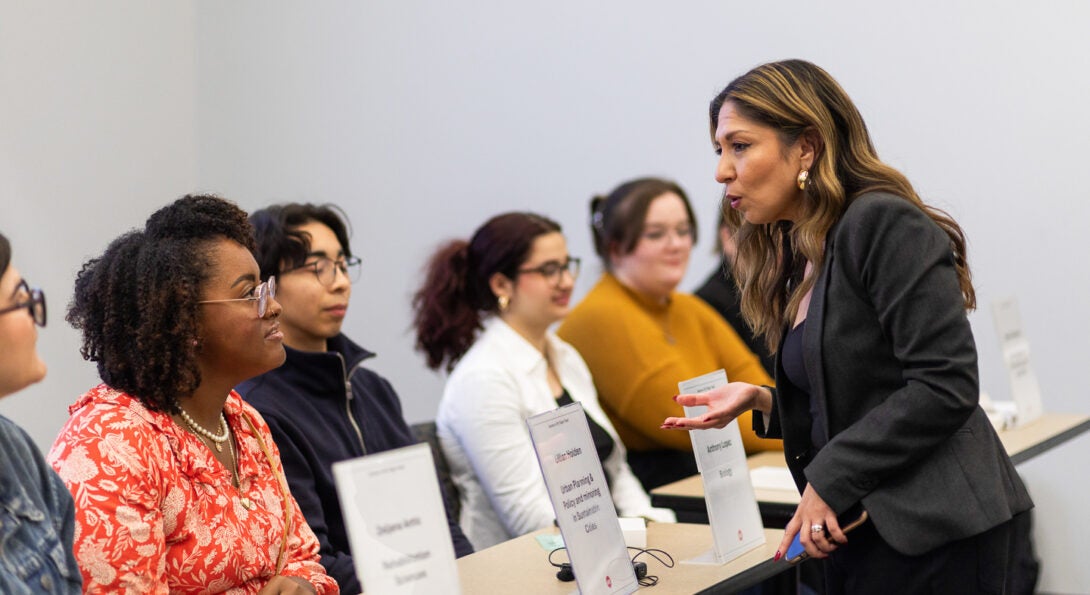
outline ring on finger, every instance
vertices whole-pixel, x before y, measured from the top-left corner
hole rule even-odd
[[[812,524],[810,529],[812,534],[822,533],[825,529],[824,525],[817,523]]]

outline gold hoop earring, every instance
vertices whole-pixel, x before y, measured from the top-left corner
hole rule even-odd
[[[803,169],[799,173],[797,179],[797,185],[799,190],[801,191],[805,190],[808,181],[809,175],[808,170]]]
[[[507,295],[502,295],[497,298],[497,301],[499,309],[502,312],[506,311],[509,305],[510,299]]]

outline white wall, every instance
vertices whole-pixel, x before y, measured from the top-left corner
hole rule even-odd
[[[379,354],[373,365],[399,389],[410,421],[432,418],[443,383],[411,348],[409,300],[425,258],[441,239],[468,235],[483,219],[502,210],[534,209],[564,224],[573,253],[592,260],[585,213],[588,196],[645,173],[673,177],[689,190],[705,233],[684,287],[694,287],[714,265],[710,244],[717,192],[706,122],[706,102],[731,78],[764,61],[788,57],[810,58],[830,71],[856,100],[885,159],[906,172],[926,199],[949,210],[966,228],[981,308],[972,318],[978,341],[983,387],[999,399],[1008,395],[988,308],[991,299],[1018,295],[1048,411],[1089,411],[1077,388],[1088,361],[1089,314],[1076,297],[1090,291],[1089,241],[1080,228],[1090,212],[1084,187],[1090,121],[1083,106],[1090,93],[1090,41],[1083,31],[1090,9],[1081,2],[898,3],[832,2],[744,3],[703,0],[666,5],[643,1],[525,3],[400,0],[396,2],[314,3],[221,2],[21,6],[5,1],[0,22],[0,148],[0,227],[15,240],[18,262],[31,279],[44,279],[55,315],[41,342],[52,372],[47,382],[0,405],[46,445],[64,417],[63,407],[95,377],[75,352],[76,339],[59,317],[78,263],[169,199],[191,189],[218,191],[250,209],[280,200],[334,201],[345,207],[355,224],[354,249],[365,259],[364,279],[357,285],[345,332]],[[1021,467],[1040,506],[1038,544],[1045,556],[1042,590],[1073,593],[1090,591],[1090,569],[1078,563],[1076,527],[1090,527],[1090,514],[1073,495],[1090,491],[1090,478],[1069,462],[1090,460],[1090,439],[1082,438]],[[597,270],[587,266],[578,293],[590,287]]]
[[[443,379],[426,371],[411,344],[409,300],[425,258],[442,239],[467,235],[488,216],[505,209],[532,209],[553,216],[565,226],[573,254],[592,258],[585,213],[588,197],[630,177],[652,173],[673,177],[689,190],[710,240],[717,195],[705,113],[708,100],[733,77],[766,60],[801,56],[821,64],[837,77],[860,106],[883,157],[909,175],[925,198],[949,210],[967,229],[981,308],[972,318],[980,349],[982,385],[996,398],[1009,397],[988,309],[990,300],[1015,293],[1032,343],[1047,410],[1088,411],[1077,389],[1088,359],[1090,316],[1074,297],[1088,291],[1090,240],[1076,231],[1090,213],[1082,177],[1087,168],[1090,127],[1083,104],[1090,91],[1090,42],[1083,31],[1090,9],[1076,2],[1035,5],[1022,2],[792,3],[684,2],[663,9],[660,2],[435,2],[411,1],[281,7],[280,12],[261,11],[259,3],[205,3],[197,13],[199,182],[253,207],[279,200],[333,201],[344,206],[356,224],[354,247],[366,263],[345,331],[380,354],[373,366],[392,380],[412,421],[433,417]],[[1048,454],[1026,468],[1032,490],[1043,502],[1038,542],[1045,556],[1043,589],[1060,592],[1090,591],[1090,569],[1075,562],[1073,537],[1052,532],[1058,526],[1090,526],[1090,514],[1073,497],[1090,490],[1086,473],[1073,475],[1066,462],[1090,459],[1090,440],[1083,439]],[[704,241],[684,286],[692,288],[715,264]],[[592,266],[576,290],[586,292],[597,272]]]
[[[44,450],[50,445],[67,415],[66,406],[98,380],[96,368],[79,357],[79,334],[63,321],[76,273],[85,260],[101,253],[107,243],[122,232],[141,224],[152,211],[172,197],[186,193],[196,182],[194,87],[194,41],[193,8],[189,4],[106,1],[55,3],[4,1],[0,3],[0,230],[13,242],[14,263],[30,283],[42,287],[47,296],[49,323],[39,334],[39,351],[50,370],[44,381],[0,402],[0,412],[20,422]]]

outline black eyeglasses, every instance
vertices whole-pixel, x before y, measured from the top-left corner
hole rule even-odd
[[[528,269],[520,269],[516,272],[520,274],[525,274],[532,273],[541,275],[547,281],[553,284],[560,284],[563,273],[568,272],[574,281],[579,275],[581,259],[574,257],[569,257],[565,262],[549,261],[537,267]]]
[[[251,291],[251,295],[243,298],[208,300],[203,300],[196,303],[201,304],[207,304],[246,301],[252,301],[256,302],[258,317],[263,318],[267,311],[268,303],[270,299],[275,299],[276,291],[276,281],[275,276],[270,276],[266,281],[258,285]]]
[[[361,261],[357,256],[335,261],[326,257],[316,257],[312,260],[292,269],[281,271],[281,275],[305,268],[310,269],[324,286],[329,287],[333,285],[338,272],[345,276],[352,284],[360,278]]]
[[[0,314],[4,314],[26,308],[29,312],[35,324],[40,327],[46,326],[47,317],[46,302],[44,292],[37,288],[30,288],[24,279],[18,284],[18,292],[27,295],[26,299],[6,308],[0,309]]]

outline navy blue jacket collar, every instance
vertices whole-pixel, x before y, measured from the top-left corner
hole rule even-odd
[[[314,388],[305,392],[316,396],[345,395],[345,383],[355,368],[375,355],[352,341],[342,333],[327,341],[327,351],[322,352],[302,351],[284,345],[287,357],[284,365],[269,373],[292,385],[303,384]]]
[[[359,365],[375,356],[373,352],[365,350],[342,333],[326,341],[326,351],[301,351],[284,345],[283,350],[288,353],[288,360],[275,372],[287,372],[289,376],[298,376],[300,380],[311,382],[320,379],[335,381],[337,377],[346,378]],[[326,374],[314,375],[315,368]]]

